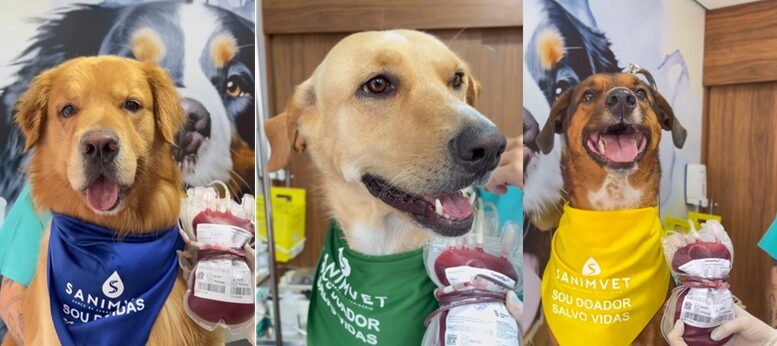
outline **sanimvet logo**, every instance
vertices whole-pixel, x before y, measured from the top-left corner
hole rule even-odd
[[[599,264],[593,257],[589,257],[589,258],[584,264],[582,270],[582,275],[585,276],[595,276],[601,274],[601,268]]]
[[[109,298],[115,298],[120,297],[124,290],[124,286],[122,281],[117,271],[114,271],[105,281],[102,286],[102,290],[105,296]]]
[[[351,272],[351,268],[348,259],[343,255],[344,248],[341,247],[338,252],[338,255],[342,273],[344,277],[349,277]]]

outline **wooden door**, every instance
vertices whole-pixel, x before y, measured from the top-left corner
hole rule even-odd
[[[730,280],[732,292],[742,300],[752,314],[766,321],[771,321],[767,296],[770,272],[773,263],[769,256],[757,247],[757,243],[777,213],[777,44],[777,3],[767,1],[711,11],[707,14],[705,35],[704,82],[707,87],[704,123],[703,161],[707,164],[709,194],[718,204],[717,213],[723,217],[723,224],[734,242],[734,262]]]
[[[717,210],[734,244],[734,260],[731,278],[732,292],[739,297],[754,315],[765,319],[767,312],[766,292],[771,261],[766,253],[757,248],[757,243],[777,212],[777,82],[710,87],[709,98],[707,161],[709,194],[718,204]]]

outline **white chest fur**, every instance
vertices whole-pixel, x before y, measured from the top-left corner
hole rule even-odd
[[[425,234],[415,225],[390,212],[383,218],[382,222],[378,222],[372,225],[367,224],[356,220],[349,229],[345,231],[349,247],[358,252],[370,255],[378,256],[405,252],[419,248],[425,240]]]
[[[588,193],[588,198],[591,205],[598,210],[605,210],[628,209],[638,207],[643,195],[643,191],[631,185],[629,181],[629,174],[620,172],[610,172],[607,176],[602,184],[599,188]]]

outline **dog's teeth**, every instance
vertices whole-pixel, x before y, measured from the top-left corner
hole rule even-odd
[[[600,138],[597,143],[598,149],[601,154],[604,154],[606,149],[605,141],[604,140]]]
[[[444,213],[442,205],[439,199],[435,199],[435,212],[439,215],[443,215]]]
[[[444,214],[442,214],[445,219],[449,219],[450,221],[451,217],[449,214],[448,214],[444,212],[442,213]]]
[[[476,194],[474,193],[473,193],[469,195],[468,200],[469,198],[469,203],[473,205],[474,205],[474,202],[476,198]]]

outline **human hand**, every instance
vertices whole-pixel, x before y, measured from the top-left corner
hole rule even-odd
[[[517,322],[521,330],[523,330],[522,323],[522,317],[521,319],[523,307],[522,303],[518,299],[516,293],[513,291],[508,291],[506,298],[506,305],[508,310],[513,317]]]
[[[713,341],[718,341],[724,339],[733,334],[734,335],[729,344],[733,346],[746,345],[773,345],[777,344],[777,331],[767,324],[752,315],[738,305],[734,305],[734,309],[736,318],[723,324],[712,330],[710,337]],[[684,330],[684,324],[682,320],[678,320],[673,328],[667,335],[667,340],[670,346],[687,346],[682,337]]]
[[[24,318],[22,311],[22,298],[25,291],[26,287],[6,277],[2,277],[2,282],[0,285],[0,317],[4,321],[9,333],[11,341],[14,341],[18,344],[23,344]]]
[[[499,165],[493,172],[489,180],[485,186],[486,190],[492,193],[503,194],[507,192],[507,185],[523,186],[523,165],[522,136],[518,136],[507,140],[506,150],[502,155],[500,159]]]
[[[679,318],[675,323],[674,327],[672,329],[666,336],[667,341],[670,346],[688,346],[686,342],[685,342],[683,338],[684,330],[684,322]]]
[[[766,323],[755,317],[738,305],[734,305],[734,309],[736,317],[734,320],[729,321],[714,329],[711,334],[711,339],[715,341],[725,339],[730,335],[734,334],[730,344],[733,345],[772,345],[777,344],[777,331]]]

